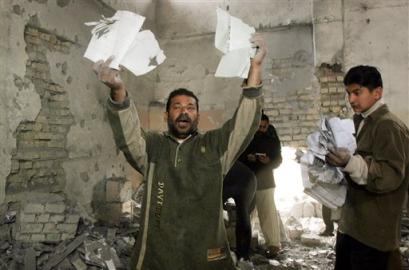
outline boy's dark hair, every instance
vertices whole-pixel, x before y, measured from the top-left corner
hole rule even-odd
[[[191,91],[187,89],[183,88],[179,88],[174,90],[168,95],[166,106],[166,111],[169,112],[171,101],[171,99],[177,96],[183,95],[191,97],[195,99],[197,108],[197,111],[199,111],[199,101],[196,95]]]
[[[383,84],[381,75],[377,69],[376,67],[364,65],[360,65],[354,67],[350,69],[349,70],[345,76],[343,82],[345,86],[347,86],[355,83],[359,85],[367,88],[371,91],[378,87],[383,87]]]
[[[262,113],[261,117],[261,121],[262,120],[269,122],[269,118],[266,114]]]

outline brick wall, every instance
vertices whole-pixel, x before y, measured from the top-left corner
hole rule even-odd
[[[29,192],[29,196],[24,198],[18,202],[16,221],[13,231],[13,235],[17,241],[31,242],[44,241],[55,242],[74,237],[76,232],[79,219],[79,215],[62,193],[65,183],[65,173],[61,163],[69,157],[66,148],[66,138],[70,127],[74,120],[69,107],[68,95],[65,89],[52,80],[49,68],[59,68],[63,73],[67,71],[63,64],[56,67],[50,67],[47,58],[47,52],[56,52],[64,54],[69,54],[72,43],[55,34],[29,23],[25,28],[24,37],[26,44],[26,51],[28,58],[26,65],[26,74],[24,78],[14,76],[15,84],[19,87],[26,87],[32,83],[41,100],[41,109],[35,120],[20,123],[15,134],[17,146],[12,156],[12,167],[6,183],[6,193],[9,195]],[[43,200],[34,199],[40,192],[45,195]],[[53,200],[56,196],[61,198],[57,201]],[[47,196],[51,191],[53,196]]]
[[[344,74],[341,69],[341,66],[337,64],[329,65],[323,64],[318,68],[317,75],[319,79],[320,86],[321,106],[321,113],[326,116],[331,116],[329,117],[337,116],[341,118],[346,118],[351,116],[352,111],[348,109],[345,88],[343,84],[343,80]]]
[[[286,95],[275,95],[265,100],[264,111],[269,117],[271,122],[276,128],[283,146],[284,145],[298,147],[306,146],[306,139],[309,134],[317,130],[319,121],[322,116],[346,118],[351,116],[350,110],[348,109],[345,97],[345,90],[343,84],[343,73],[340,65],[327,65],[325,64],[316,69],[316,75],[319,81],[313,87],[286,93]]]
[[[12,157],[12,165],[11,172],[7,179],[6,190],[7,194],[28,191],[49,191],[53,192],[62,190],[65,182],[65,175],[61,164],[68,156],[65,146],[67,133],[73,121],[73,117],[70,111],[67,93],[61,86],[53,82],[50,76],[50,66],[46,57],[47,51],[56,51],[65,54],[69,53],[71,43],[42,29],[27,25],[25,31],[26,50],[28,57],[26,65],[26,76],[22,78],[15,77],[15,83],[23,86],[31,81],[41,99],[41,110],[35,121],[21,122],[16,131],[17,148]],[[64,66],[60,69],[64,72]]]
[[[74,208],[64,200],[60,201],[29,200],[22,203],[17,216],[13,232],[14,237],[17,241],[28,242],[39,242],[44,241],[53,242],[57,242],[62,240],[74,238],[76,233],[79,219],[79,215],[76,213]]]

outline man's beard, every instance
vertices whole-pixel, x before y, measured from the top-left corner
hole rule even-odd
[[[197,131],[198,122],[197,118],[193,120],[186,114],[181,114],[173,121],[169,118],[167,119],[168,129],[170,133],[174,136],[179,139],[184,139],[188,137],[191,134]],[[188,130],[184,131],[180,131],[177,127],[177,122],[180,121],[185,121],[189,122],[191,126]]]

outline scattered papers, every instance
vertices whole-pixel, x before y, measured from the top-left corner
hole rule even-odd
[[[84,23],[88,26],[95,26],[91,31],[92,37],[85,53],[84,57],[94,62],[101,60],[106,60],[112,55],[116,56],[111,63],[110,67],[118,70],[120,64],[129,70],[137,76],[142,75],[152,70],[162,63],[166,58],[152,32],[148,30],[139,32],[144,21],[145,17],[139,15],[129,11],[118,10],[112,18],[104,18],[97,22],[92,22]]]
[[[342,120],[336,117],[329,119],[325,118],[321,120],[320,126],[320,130],[308,136],[307,140],[308,150],[300,159],[304,189],[304,192],[317,200],[324,205],[330,208],[335,209],[343,205],[345,201],[346,193],[346,187],[343,183],[344,175],[340,168],[331,166],[325,163],[325,156],[331,148],[338,147],[343,147],[348,149],[352,156],[355,151],[357,146],[356,141],[353,135],[355,132],[353,122],[349,119]]]
[[[216,77],[236,77],[247,78],[250,67],[250,57],[254,56],[256,49],[252,47],[250,40],[252,33],[256,33],[254,27],[251,27],[244,23],[239,19],[230,15],[229,13],[219,8],[217,10],[217,24],[215,38],[215,47],[225,54],[224,55],[219,64],[215,74]]]

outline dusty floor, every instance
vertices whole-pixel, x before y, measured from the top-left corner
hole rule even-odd
[[[335,242],[335,237],[321,237],[321,245],[313,247],[304,245],[299,240],[287,242],[277,257],[273,259],[268,259],[262,255],[262,251],[258,251],[254,254],[250,258],[255,270],[284,269],[294,270],[305,269],[332,270],[333,268],[335,258],[335,254],[333,250],[333,246]],[[246,270],[252,267],[242,267]]]

